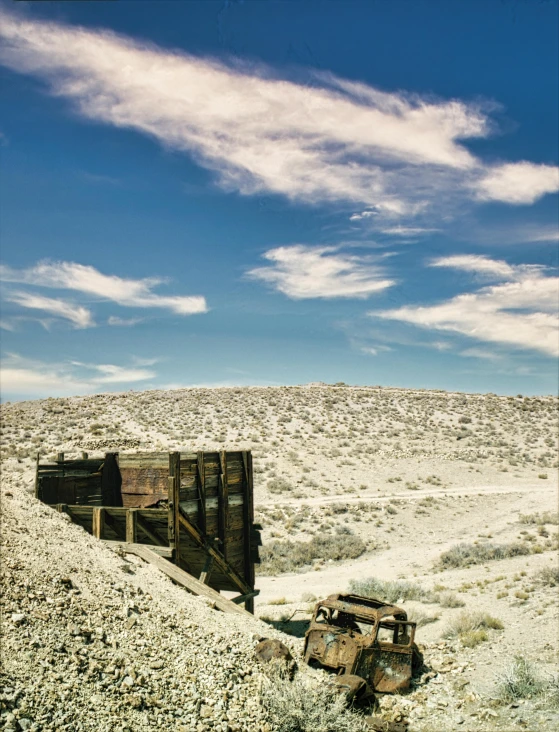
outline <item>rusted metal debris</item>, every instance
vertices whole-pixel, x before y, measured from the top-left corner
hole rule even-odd
[[[316,604],[309,628],[305,635],[304,658],[307,664],[324,668],[336,674],[340,679],[337,683],[354,690],[354,699],[358,700],[367,696],[367,686],[374,692],[394,693],[405,690],[409,687],[413,673],[423,665],[423,658],[415,642],[416,623],[407,620],[407,614],[402,608],[374,599],[351,595],[334,594]],[[355,677],[363,679],[364,687],[356,683]]]
[[[288,663],[292,661],[292,656],[287,646],[277,639],[263,638],[258,644],[255,649],[255,654],[258,660],[265,663],[269,662],[274,659],[284,661]]]

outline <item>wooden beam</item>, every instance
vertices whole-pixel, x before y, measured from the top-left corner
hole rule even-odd
[[[173,527],[173,533],[175,549],[175,561],[178,566],[180,559],[180,531],[179,514],[180,492],[180,452],[176,452],[169,453],[169,480],[171,491],[169,494],[169,510],[172,511]]]
[[[248,593],[231,598],[231,602],[236,604],[240,604],[245,603],[245,609],[247,601],[251,600],[260,594],[260,590],[256,589]]]
[[[221,473],[218,480],[218,534],[221,548],[224,558],[227,558],[227,536],[229,509],[228,476],[227,469],[227,453],[221,450],[220,458]]]
[[[172,559],[173,555],[173,550],[169,547],[149,546],[144,544],[123,542],[119,541],[108,540],[104,539],[103,543],[108,545],[110,548],[121,549],[125,552],[131,553],[135,553],[135,549],[138,547],[143,548],[148,548],[159,556],[168,559]]]
[[[130,551],[141,558],[157,567],[174,581],[187,589],[193,594],[206,597],[212,601],[216,608],[226,613],[242,613],[243,615],[247,612],[231,601],[220,595],[220,593],[201,582],[188,573],[160,556],[150,548],[143,545],[124,545],[130,547]]]
[[[206,534],[206,495],[205,472],[205,463],[204,452],[197,452],[197,484],[199,496],[197,516],[197,520],[198,526],[202,534]]]
[[[168,498],[167,521],[168,526],[167,530],[168,542],[170,546],[175,547],[175,527],[173,505],[173,500],[174,478],[170,475],[168,478]]]
[[[200,533],[197,528],[193,526],[183,514],[179,508],[177,512],[180,525],[188,534],[192,540],[205,550],[205,552],[213,557],[216,566],[224,574],[239,588],[242,593],[249,593],[253,588],[249,587],[244,580],[228,563],[220,552],[210,545]]]
[[[37,452],[36,459],[36,464],[35,485],[35,498],[39,499],[41,498],[39,494],[39,466],[40,454],[41,453]]]
[[[252,453],[244,450],[242,454],[245,477],[243,484],[243,513],[244,535],[244,577],[247,584],[251,589],[254,588],[255,580],[255,574],[251,543],[252,543],[252,528],[254,521],[253,488]],[[248,612],[254,613],[254,602],[253,598],[248,598],[245,607]]]
[[[214,561],[212,556],[208,554],[206,557],[205,563],[202,571],[200,575],[199,580],[205,584],[208,584],[210,577],[213,564]]]
[[[136,519],[137,524],[137,528],[141,529],[146,535],[152,541],[157,545],[161,546],[165,544],[164,540],[157,534],[156,530],[151,528],[146,520],[144,520],[138,513]]]
[[[101,507],[92,507],[92,533],[98,540],[103,538],[105,518],[105,509]]]
[[[126,543],[137,543],[137,513],[138,509],[128,509],[126,512]]]

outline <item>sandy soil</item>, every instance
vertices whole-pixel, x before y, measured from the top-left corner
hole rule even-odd
[[[6,404],[3,408],[1,443],[4,475],[28,476],[37,451],[49,457],[62,450],[71,455],[87,449],[91,455],[107,450],[252,449],[255,468],[255,509],[263,528],[264,554],[273,550],[274,542],[309,542],[314,536],[347,537],[364,542],[365,551],[355,558],[337,562],[321,556],[284,574],[258,576],[257,616],[294,637],[292,642],[299,645],[315,598],[348,589],[352,580],[408,580],[433,593],[449,592],[458,598],[460,607],[446,607],[439,602],[408,600],[402,604],[418,617],[431,619],[418,629],[418,638],[437,673],[425,698],[421,687],[404,703],[386,711],[393,719],[408,718],[413,730],[445,729],[445,718],[462,729],[552,729],[559,720],[556,712],[532,699],[511,707],[496,704],[497,676],[515,655],[531,660],[544,675],[554,672],[557,661],[557,587],[542,580],[542,568],[557,568],[557,399],[550,397],[503,397],[414,390],[319,385],[298,387],[203,389],[102,395]],[[476,546],[517,544],[527,549],[525,554],[461,567],[440,566],[441,555],[461,543]],[[459,614],[481,611],[501,620],[503,629],[488,631],[487,639],[468,649],[458,638],[444,640],[445,631]],[[439,699],[437,709],[428,707],[432,699]],[[456,691],[456,668],[462,684]]]

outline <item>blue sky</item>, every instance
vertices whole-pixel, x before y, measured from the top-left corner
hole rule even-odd
[[[356,2],[127,2],[0,3],[3,116],[1,126],[2,400],[194,385],[295,384],[318,381],[507,393],[553,393],[557,391],[558,227],[558,3],[491,0]]]

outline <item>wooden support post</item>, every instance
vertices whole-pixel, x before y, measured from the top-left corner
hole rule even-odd
[[[137,509],[128,509],[126,512],[126,543],[137,543]]]
[[[197,483],[199,498],[198,503],[197,520],[198,526],[202,534],[206,535],[206,495],[205,472],[205,467],[204,452],[197,452],[197,460],[198,476]]]
[[[37,452],[36,459],[36,465],[35,486],[35,498],[40,499],[41,497],[39,494],[39,464],[40,454],[41,453]]]
[[[68,505],[66,504],[58,503],[60,504],[56,504],[56,508],[57,512],[62,513],[69,513],[68,509]]]
[[[204,566],[199,578],[199,580],[205,584],[209,583],[210,576],[214,560],[212,556],[208,554],[206,558]]]
[[[228,477],[227,468],[227,453],[221,450],[220,457],[221,474],[218,481],[218,533],[221,551],[224,557],[227,558],[227,538],[229,507]]]
[[[175,526],[173,506],[174,477],[170,476],[168,478],[168,500],[167,531],[168,542],[169,546],[174,547],[175,545]]]
[[[103,538],[104,529],[105,509],[101,507],[92,507],[92,533],[98,540]]]
[[[173,533],[175,545],[175,563],[178,565],[180,561],[180,524],[179,520],[180,506],[180,452],[173,452],[169,454],[169,478],[172,485],[172,500],[169,501],[169,510],[172,511],[173,524],[174,528]]]
[[[88,453],[83,451],[82,450],[81,457],[84,460],[88,459]]]
[[[251,542],[252,527],[254,522],[253,487],[252,456],[251,452],[243,451],[242,453],[245,476],[243,483],[243,520],[245,534],[244,537],[244,578],[248,586],[252,589],[254,588],[255,580],[254,562],[253,562]],[[248,597],[245,603],[245,609],[254,615],[254,596]]]
[[[64,461],[64,452],[61,452],[57,454],[56,462],[61,463],[65,462]]]

